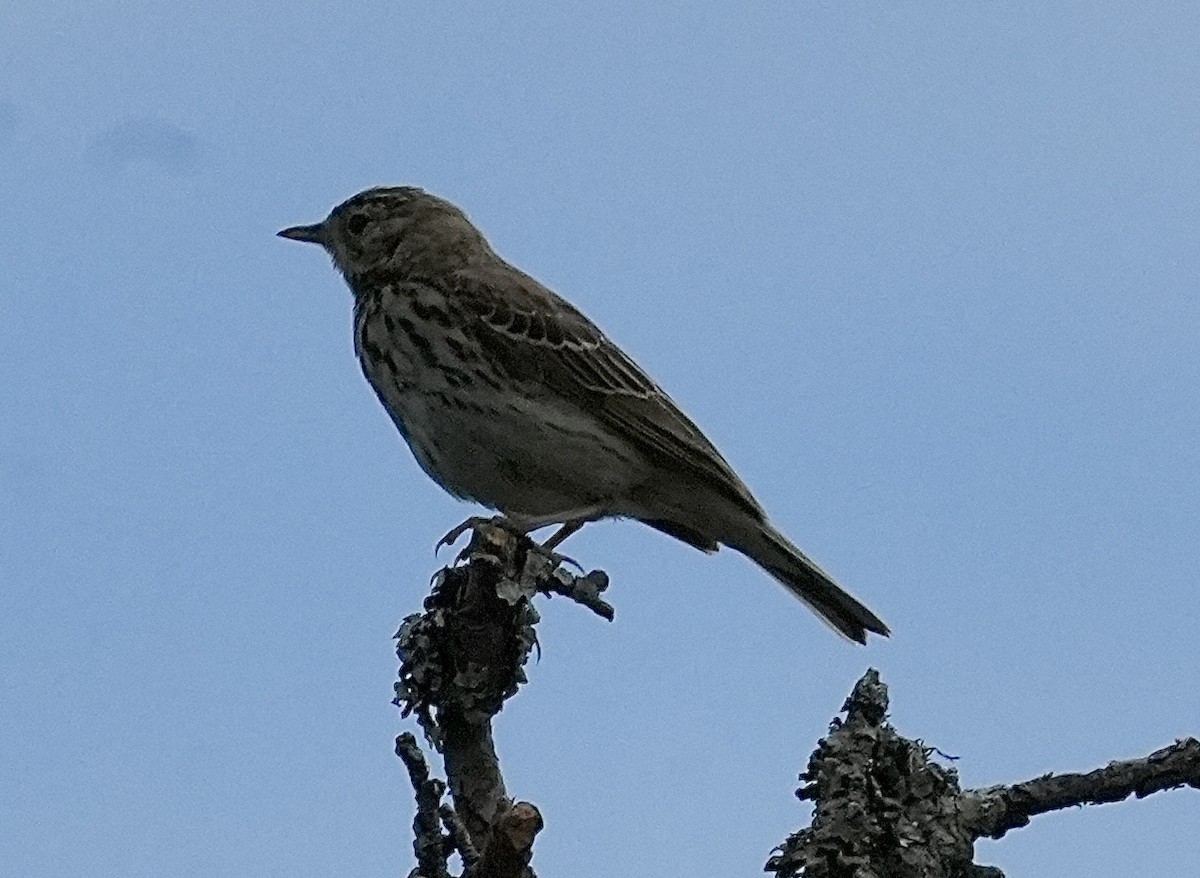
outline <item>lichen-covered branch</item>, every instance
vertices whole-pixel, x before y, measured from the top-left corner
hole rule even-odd
[[[820,742],[801,778],[805,783],[796,796],[815,802],[812,824],[792,835],[773,855],[765,868],[780,877],[832,878],[878,876],[892,878],[931,878],[963,875],[971,864],[973,838],[953,819],[958,792],[956,773],[929,761],[930,750],[899,736],[885,720],[888,703],[887,689],[873,669],[860,680],[843,707],[847,719],[833,721],[830,734]]]
[[[545,578],[539,586],[539,591],[549,594],[556,594],[564,596],[591,610],[609,621],[614,619],[614,608],[599,596],[608,587],[608,576],[602,571],[596,570],[582,576],[575,576],[564,570],[558,569],[550,576]]]
[[[446,851],[456,850],[463,856],[465,878],[531,878],[532,842],[542,826],[542,817],[534,805],[509,799],[493,740],[491,720],[526,679],[523,668],[536,641],[537,612],[530,601],[535,593],[564,593],[611,619],[611,608],[598,598],[608,579],[598,572],[576,577],[562,570],[527,539],[484,523],[475,526],[470,544],[459,557],[460,564],[439,571],[422,613],[407,617],[395,635],[401,665],[395,700],[405,715],[414,714],[430,742],[442,755],[453,806],[441,805],[438,843]],[[446,869],[436,876],[423,871],[422,851],[432,851],[427,805],[424,818],[419,806],[416,847],[423,878],[441,878]]]
[[[1052,774],[1008,786],[999,786],[972,791],[964,797],[964,821],[978,837],[1000,838],[1011,829],[1027,826],[1032,816],[1077,805],[1110,803],[1120,801],[1132,795],[1141,798],[1160,791],[1186,786],[1200,790],[1200,739],[1184,738],[1141,759],[1114,762],[1086,774]]]
[[[962,791],[955,770],[930,761],[933,749],[900,736],[886,720],[889,695],[876,670],[867,671],[843,706],[846,720],[834,719],[830,732],[811,757],[796,796],[815,802],[811,825],[796,832],[773,853],[765,868],[780,878],[952,878],[1000,876],[999,870],[972,863],[974,840],[984,836],[1000,837],[1009,829],[1025,825],[1034,814],[1085,803],[1118,801],[1132,794],[1140,796],[1186,784],[1200,789],[1200,742],[1189,738],[1140,760],[1118,763],[1085,775],[1048,776],[1017,785]]]
[[[442,832],[442,821],[439,811],[445,786],[443,782],[430,777],[427,764],[414,736],[406,732],[396,738],[396,753],[404,763],[416,795],[417,813],[414,819],[414,850],[417,860],[417,873],[424,878],[448,878],[446,845]]]

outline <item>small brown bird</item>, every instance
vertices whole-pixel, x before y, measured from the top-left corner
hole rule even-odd
[[[886,624],[843,589],[768,522],[765,512],[713,445],[652,379],[571,304],[497,255],[459,207],[414,187],[369,189],[338,205],[322,223],[283,229],[278,235],[323,246],[354,292],[354,343],[364,374],[425,472],[451,494],[497,510],[522,533],[555,523],[564,526],[548,543],[553,545],[586,522],[612,517],[635,519],[708,553],[725,545],[752,559],[846,637],[864,644],[867,632],[888,635]]]

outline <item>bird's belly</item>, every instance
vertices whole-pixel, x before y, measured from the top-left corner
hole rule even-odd
[[[635,451],[605,436],[586,414],[543,400],[500,394],[466,394],[451,390],[424,392],[409,390],[384,402],[425,472],[451,494],[512,514],[550,520],[571,518],[582,509],[595,509],[601,514],[616,514],[639,480],[643,466]]]
[[[363,300],[356,318],[356,348],[366,377],[426,473],[448,492],[507,513],[552,521],[586,508],[597,514],[621,514],[621,503],[646,476],[647,463],[627,441],[603,428],[593,413],[533,382],[517,380],[489,368],[469,337],[450,324],[451,306],[427,287],[396,291],[390,288],[378,298]]]

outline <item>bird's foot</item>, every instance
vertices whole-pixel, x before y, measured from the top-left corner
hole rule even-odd
[[[569,537],[581,529],[588,519],[575,519],[564,522],[557,531],[553,534],[542,544],[542,548],[549,550],[554,549]]]
[[[486,528],[494,528],[499,529],[525,543],[527,549],[547,561],[553,569],[562,564],[568,564],[583,572],[582,566],[574,559],[553,551],[554,547],[566,536],[560,537],[561,531],[553,535],[544,546],[531,539],[525,529],[517,523],[502,515],[498,515],[491,517],[471,516],[441,537],[435,547],[435,554],[444,546],[452,545],[468,530],[478,532]],[[459,555],[458,560],[463,560],[470,546]],[[569,525],[564,525],[564,531]],[[568,534],[574,532],[573,528]]]

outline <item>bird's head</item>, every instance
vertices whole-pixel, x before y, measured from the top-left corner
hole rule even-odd
[[[381,272],[405,276],[436,274],[462,267],[492,253],[486,241],[461,210],[452,203],[414,187],[380,187],[361,192],[334,208],[325,220],[317,224],[285,228],[277,234],[288,239],[320,244],[329,252],[335,264],[349,282],[370,272]]]

